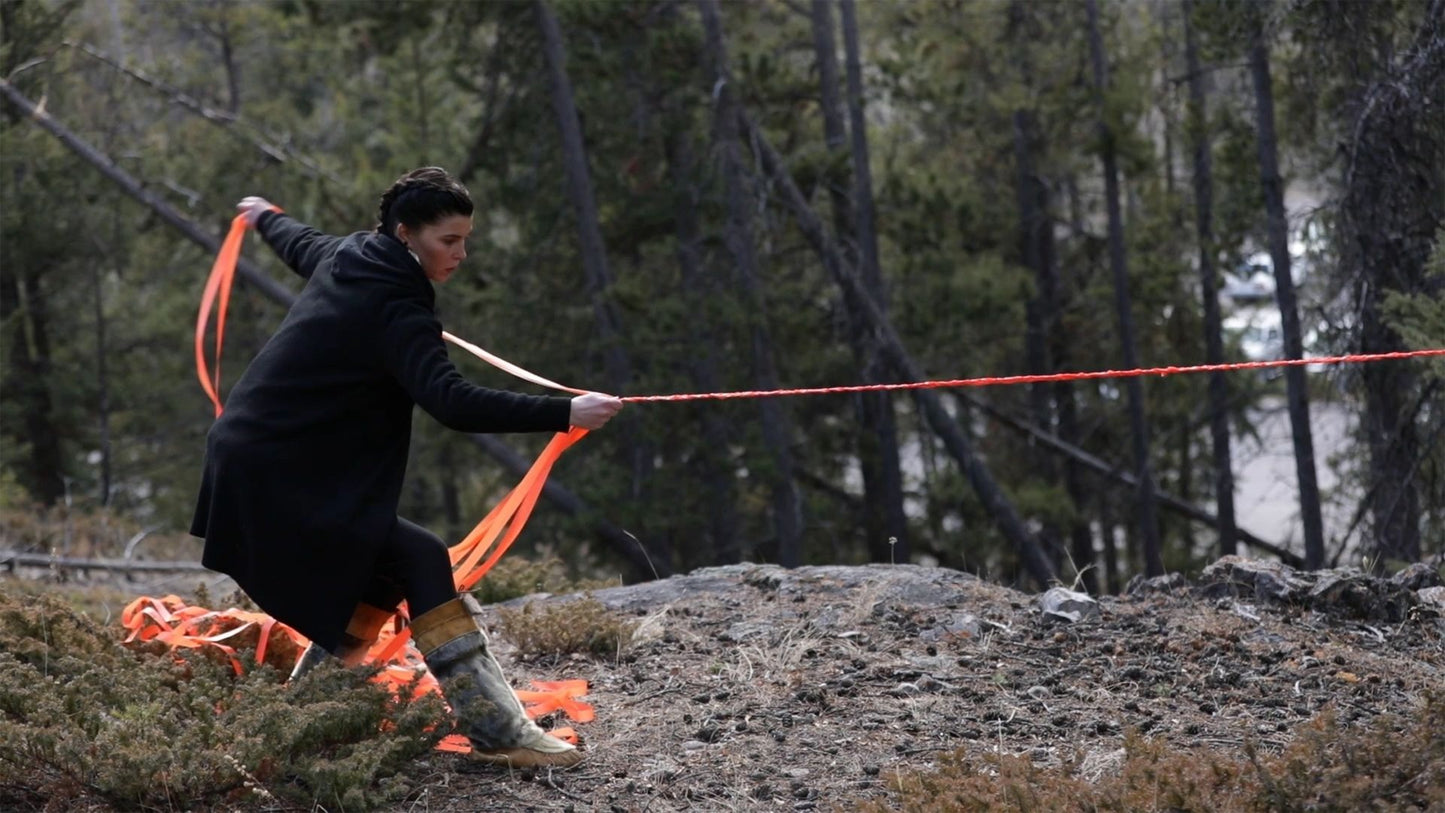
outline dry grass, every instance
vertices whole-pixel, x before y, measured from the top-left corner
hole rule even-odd
[[[581,654],[600,658],[617,659],[632,640],[639,623],[608,609],[590,595],[581,598],[556,604],[527,603],[519,609],[499,608],[501,633],[514,644],[520,657],[527,658]]]
[[[1428,693],[1424,708],[1401,715],[1385,715],[1362,727],[1345,727],[1329,712],[1300,727],[1293,743],[1279,756],[1264,756],[1254,741],[1246,741],[1242,753],[1180,749],[1160,740],[1127,733],[1122,751],[1099,754],[1076,755],[1058,765],[1042,766],[1027,757],[964,748],[942,757],[933,771],[895,771],[886,778],[892,798],[858,806],[865,813],[947,811],[1270,811],[1445,810],[1445,690]]]

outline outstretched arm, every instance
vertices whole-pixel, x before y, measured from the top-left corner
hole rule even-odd
[[[571,422],[571,399],[563,397],[535,396],[480,387],[467,382],[448,358],[441,335],[441,326],[430,309],[417,300],[399,299],[382,306],[382,331],[378,337],[383,365],[418,405],[448,428],[470,433],[565,431]]]
[[[305,279],[309,279],[319,263],[332,254],[342,238],[327,235],[280,212],[278,208],[263,198],[252,196],[243,199],[237,205],[238,211],[246,216],[248,223],[259,231],[263,238],[286,264],[296,273]]]

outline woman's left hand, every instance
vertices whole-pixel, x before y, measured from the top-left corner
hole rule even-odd
[[[571,399],[570,421],[571,425],[590,430],[600,429],[623,407],[623,402],[615,396],[592,392],[577,396]]]
[[[244,215],[249,226],[254,227],[262,213],[276,208],[271,202],[259,196],[247,196],[237,203],[237,211]]]

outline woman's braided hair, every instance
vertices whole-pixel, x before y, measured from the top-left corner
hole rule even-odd
[[[474,209],[468,190],[441,167],[423,167],[409,172],[402,176],[381,196],[376,230],[382,233],[394,235],[398,224],[404,224],[410,229],[416,229],[436,222],[450,215],[470,216]]]

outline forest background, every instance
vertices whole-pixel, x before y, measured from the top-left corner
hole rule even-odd
[[[1445,3],[1440,0],[1102,0],[643,2],[147,2],[140,0],[3,0],[0,5],[0,496],[6,548],[76,556],[145,546],[197,559],[201,542],[185,537],[212,411],[194,377],[193,329],[204,278],[239,197],[257,193],[331,234],[372,228],[378,194],[408,168],[441,164],[467,183],[478,206],[469,260],[438,297],[448,330],[557,381],[624,395],[921,380],[1445,346]],[[1059,579],[1114,593],[1133,575],[1192,569],[1235,550],[1315,567],[1346,563],[1382,568],[1445,557],[1445,363],[1434,359],[1336,367],[875,395],[636,405],[562,459],[520,548],[564,557],[580,574],[622,574],[629,581],[743,559],[783,564],[930,561],[1023,585]],[[457,436],[418,413],[402,513],[456,541],[515,481],[543,438]],[[1236,526],[1234,501],[1244,439],[1280,410],[1289,415],[1296,476],[1286,533],[1265,539]],[[227,323],[222,369],[233,382],[279,322],[298,282],[253,238]],[[1316,454],[1308,415],[1324,407],[1343,414],[1350,438],[1332,455]],[[466,376],[491,387],[527,388],[454,352]],[[1324,527],[1322,504],[1349,519]]]

